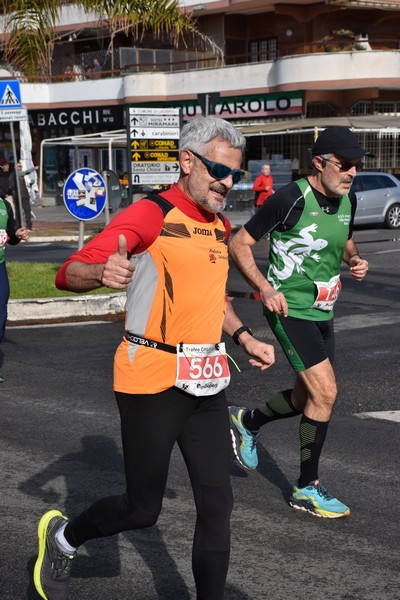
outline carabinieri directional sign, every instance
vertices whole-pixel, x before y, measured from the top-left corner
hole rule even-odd
[[[145,185],[168,184],[174,183],[179,177],[179,143],[181,118],[179,108],[137,108],[129,107],[129,135],[131,151],[131,173],[132,185]]]
[[[70,214],[81,221],[87,221],[95,218],[102,212],[105,206],[106,198],[106,185],[104,180],[100,174],[92,169],[86,168],[81,168],[69,175],[64,185],[63,192],[63,197],[65,205]]]

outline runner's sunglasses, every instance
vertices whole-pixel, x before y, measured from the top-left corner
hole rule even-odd
[[[321,157],[323,162],[323,166],[325,166],[326,162],[331,162],[338,166],[340,171],[344,172],[348,171],[354,167],[355,167],[357,172],[363,170],[365,163],[361,161],[354,163],[347,161],[340,162],[335,160]]]
[[[245,172],[239,169],[231,169],[227,166],[221,163],[217,163],[209,160],[203,156],[192,150],[188,150],[203,163],[211,177],[217,180],[221,180],[225,179],[230,176],[232,177],[233,184],[237,184],[244,176]]]

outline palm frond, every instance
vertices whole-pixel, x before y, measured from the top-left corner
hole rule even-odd
[[[187,48],[189,37],[196,48],[200,45],[202,49],[210,49],[214,56],[218,57],[222,56],[222,52],[212,39],[200,32],[195,21],[190,14],[180,8],[178,0],[76,0],[75,4],[87,11],[91,11],[102,25],[106,22],[111,38],[110,46],[113,46],[115,35],[120,32],[131,33],[140,40],[146,32],[151,32],[155,37],[168,39],[170,43],[176,47],[182,42]],[[39,76],[47,80],[51,75],[51,60],[54,47],[56,26],[64,0],[0,0],[0,6],[4,15],[4,36],[2,46],[5,59],[26,76]]]
[[[4,28],[6,33],[3,43],[4,58],[17,69],[27,76],[41,75],[46,78],[50,72],[51,59],[56,21],[61,0],[43,0],[39,2],[34,0],[16,0],[12,1],[2,0],[1,5],[4,11]]]

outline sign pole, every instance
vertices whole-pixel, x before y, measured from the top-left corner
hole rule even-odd
[[[13,121],[10,121],[10,131],[12,143],[14,162],[14,168],[16,184],[18,198],[17,198],[19,210],[20,219],[19,226],[23,226],[23,215],[24,215],[23,211],[21,195],[20,179],[18,171],[17,162],[18,164],[17,158],[15,137],[14,130],[14,125]],[[25,226],[26,224],[26,218],[25,220]]]
[[[109,197],[110,199],[110,178],[106,176],[104,179],[105,179],[106,187],[106,199],[104,211],[105,213],[105,223],[106,227],[109,224],[110,220]]]
[[[79,250],[83,247],[84,243],[84,222],[83,220],[79,220],[79,231],[78,246],[78,250]]]

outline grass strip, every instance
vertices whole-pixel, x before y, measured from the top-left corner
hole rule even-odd
[[[10,283],[10,299],[13,300],[37,298],[47,298],[71,296],[76,296],[76,293],[62,291],[57,289],[54,282],[57,271],[61,265],[50,263],[37,263],[11,262],[6,265]],[[98,294],[117,293],[117,290],[113,290],[102,286],[101,288],[84,294]]]

